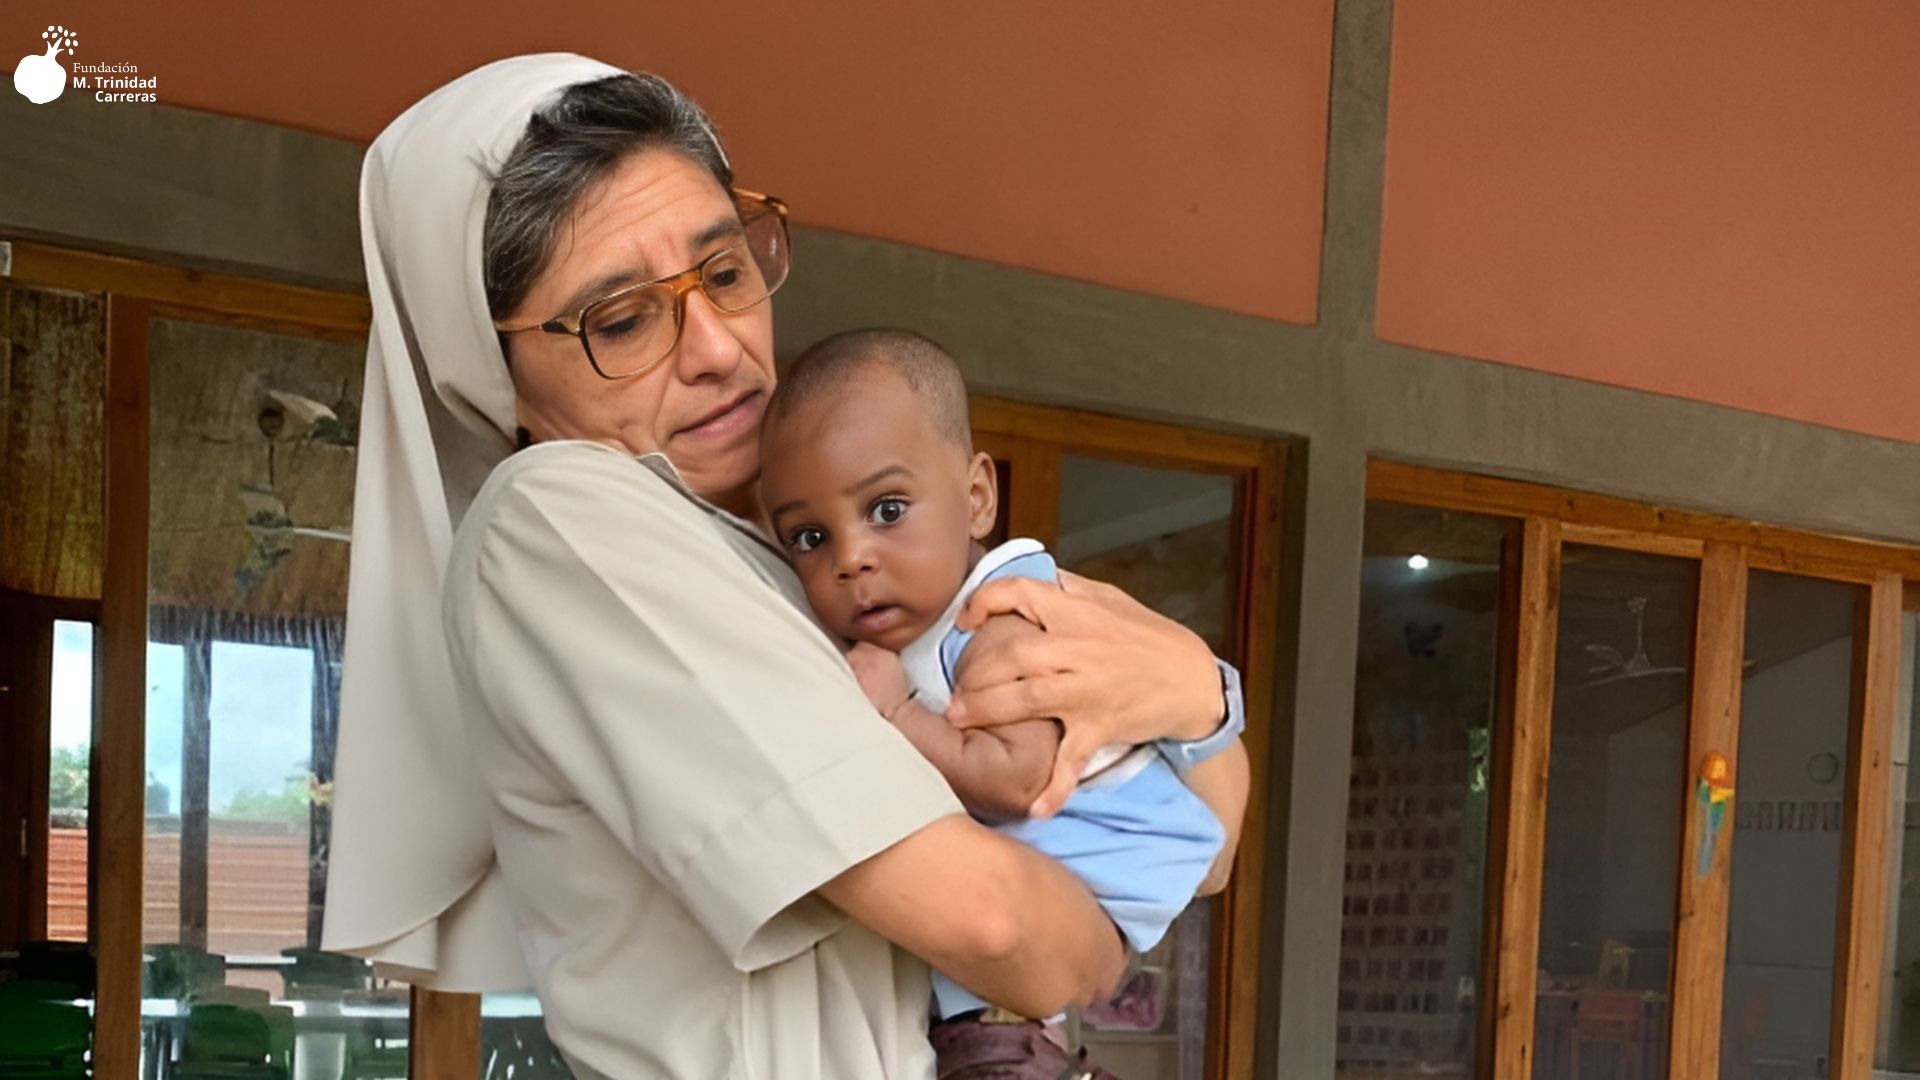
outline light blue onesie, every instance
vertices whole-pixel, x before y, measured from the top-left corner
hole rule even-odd
[[[1191,900],[1224,842],[1224,831],[1209,807],[1192,792],[1154,746],[1102,748],[1059,813],[1052,818],[998,823],[994,827],[1059,861],[1084,882],[1136,952],[1143,952],[1155,945]],[[907,677],[920,703],[935,712],[943,712],[950,700],[956,666],[972,635],[954,628],[954,618],[973,592],[984,582],[1017,575],[1057,582],[1055,562],[1038,541],[1017,538],[990,551],[974,569],[943,616],[900,653]],[[937,1012],[943,1019],[989,1004],[936,972],[934,978]]]

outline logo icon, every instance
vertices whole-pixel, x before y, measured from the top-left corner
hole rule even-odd
[[[15,89],[32,103],[43,104],[58,98],[67,86],[68,72],[55,58],[63,48],[70,56],[78,43],[77,34],[61,26],[49,26],[41,36],[48,43],[45,54],[24,56],[16,67],[13,79]]]

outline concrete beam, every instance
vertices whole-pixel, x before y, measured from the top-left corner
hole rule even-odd
[[[35,239],[207,269],[346,290],[365,288],[358,236],[357,189],[362,146],[263,124],[158,105],[95,102],[84,93],[71,93],[39,106],[10,93],[0,100],[0,141],[6,164],[0,171],[0,235]]]

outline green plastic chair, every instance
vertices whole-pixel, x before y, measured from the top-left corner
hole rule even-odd
[[[180,1056],[171,1074],[184,1080],[288,1080],[291,1074],[294,1033],[293,1011],[284,1007],[207,1002],[194,1005],[189,1011]]]
[[[224,955],[175,944],[148,945],[149,957],[143,973],[143,997],[184,1000],[195,993],[225,983],[226,961]]]
[[[0,1000],[22,1001],[27,1000],[71,1003],[86,996],[79,985],[67,981],[51,979],[24,979],[10,982],[0,982]]]
[[[94,958],[86,945],[74,942],[46,941],[29,941],[21,944],[16,967],[19,979],[53,981],[72,985],[77,989],[76,998],[92,998],[97,984]]]
[[[186,1000],[192,1006],[203,1004],[225,1004],[251,1008],[271,1005],[271,994],[266,989],[225,984],[199,988],[189,994]]]
[[[294,1000],[337,999],[343,992],[369,990],[372,984],[373,972],[371,964],[361,958],[324,952],[310,948],[300,947],[283,950],[281,955],[293,961],[282,969],[286,997]]]
[[[41,1000],[31,995],[15,995],[0,989],[0,1078],[7,1080],[85,1080],[90,1074],[87,1062],[92,1022],[85,1007],[57,1001]],[[15,983],[8,986],[15,989],[23,984]]]
[[[291,1076],[296,1042],[296,1023],[293,1010],[286,1006],[257,1007],[253,1010],[266,1020],[268,1032],[269,1060],[277,1064],[283,1075]]]

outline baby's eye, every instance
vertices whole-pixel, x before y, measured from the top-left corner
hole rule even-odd
[[[869,513],[869,521],[876,524],[889,525],[896,523],[903,517],[907,509],[906,500],[896,497],[885,497],[875,502]]]
[[[806,553],[813,550],[823,543],[825,538],[823,530],[815,527],[801,527],[790,533],[787,539],[787,547],[796,554]]]

